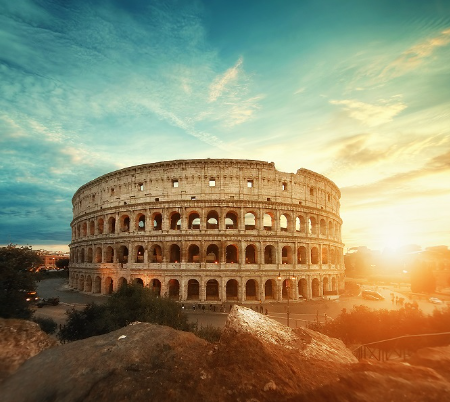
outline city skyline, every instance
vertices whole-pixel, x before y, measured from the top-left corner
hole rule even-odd
[[[207,158],[252,159],[274,162],[278,171],[294,172],[303,167],[328,177],[341,189],[342,238],[346,249],[364,245],[374,250],[413,244],[425,247],[450,244],[450,32],[450,1],[394,3],[387,1],[244,1],[161,1],[41,2],[25,1],[0,3],[0,244],[29,244],[36,248],[66,251],[71,238],[72,196],[79,187],[99,176],[124,167],[167,160]]]

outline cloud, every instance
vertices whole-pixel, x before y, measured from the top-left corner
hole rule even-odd
[[[435,52],[438,48],[446,46],[450,43],[450,28],[444,30],[437,36],[426,40],[406,50],[395,60],[391,63],[382,71],[381,76],[385,76],[396,77],[404,74],[416,68],[420,65]]]
[[[397,115],[407,107],[405,104],[396,100],[394,101],[381,101],[379,105],[366,103],[356,100],[330,100],[329,102],[334,105],[343,105],[343,108],[351,118],[361,121],[365,125],[373,127],[389,122]]]
[[[242,56],[240,57],[234,66],[230,68],[223,74],[215,78],[210,86],[209,91],[209,102],[215,102],[222,94],[226,89],[227,85],[228,85],[237,79],[240,68],[243,62]]]

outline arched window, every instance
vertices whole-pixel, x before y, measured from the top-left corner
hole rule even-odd
[[[265,297],[266,301],[268,299],[273,300],[275,297],[275,293],[276,285],[274,280],[267,280],[265,284]]]
[[[237,247],[234,245],[228,245],[226,248],[226,263],[238,263],[238,254]]]
[[[94,221],[90,221],[89,226],[89,233],[92,237],[95,233],[95,223]]]
[[[119,263],[128,263],[128,253],[129,255],[128,249],[127,247],[122,245],[122,246],[119,247],[118,253],[118,257]]]
[[[97,228],[98,234],[103,234],[104,230],[104,221],[101,217],[99,220],[98,218],[97,224]]]
[[[87,261],[88,263],[92,263],[93,261],[93,250],[90,246],[88,249],[87,256]]]
[[[199,300],[199,283],[198,281],[194,279],[190,279],[188,282],[188,288],[187,299],[190,300]]]
[[[110,217],[108,220],[108,233],[113,234],[111,233],[115,233],[116,229],[116,221],[114,217]]]
[[[200,250],[198,245],[192,244],[189,246],[188,253],[188,262],[191,263],[199,263],[200,261]]]
[[[108,263],[113,263],[114,261],[114,249],[110,246],[108,246],[106,250],[105,257],[105,262]]]
[[[322,264],[328,264],[328,248],[324,246],[322,248]]]
[[[208,245],[206,253],[206,262],[209,263],[218,263],[219,259],[219,247],[215,244],[211,244],[209,245]]]
[[[267,245],[264,250],[264,263],[267,264],[276,264],[276,260],[275,249],[273,245]]]
[[[136,218],[136,222],[137,230],[140,231],[145,231],[145,227],[146,223],[145,215],[143,214],[138,214]]]
[[[82,236],[85,237],[87,236],[87,223],[85,222],[83,222],[82,227]]]
[[[326,219],[321,219],[320,222],[320,234],[324,236],[326,235],[326,230],[327,226],[325,220]]]
[[[237,215],[233,212],[229,212],[226,214],[225,221],[225,225],[226,229],[238,229],[238,224]]]
[[[246,247],[245,254],[245,263],[248,264],[255,264],[257,263],[256,254],[256,247],[253,245],[249,245]]]
[[[211,279],[207,281],[206,286],[206,300],[219,300],[219,285],[218,281],[214,279]]]
[[[173,299],[178,300],[179,296],[179,290],[180,288],[179,281],[175,279],[170,279],[168,283],[168,292],[169,298]]]
[[[288,231],[288,220],[286,216],[284,214],[280,216],[280,230],[285,232]]]
[[[144,247],[142,246],[137,246],[136,249],[136,257],[135,262],[138,263],[144,263]]]
[[[121,232],[129,232],[130,228],[130,219],[128,215],[122,215],[120,219],[120,228]]]
[[[334,226],[332,221],[329,221],[328,228],[328,237],[330,238],[334,238]]]
[[[95,253],[95,262],[97,263],[101,263],[102,261],[102,249],[101,247],[97,247]]]
[[[153,217],[153,230],[162,230],[162,217],[161,213],[155,213]]]
[[[162,249],[160,245],[156,244],[152,246],[150,250],[150,259],[151,263],[161,263],[163,259],[162,256]]]
[[[246,290],[245,299],[248,300],[257,300],[257,284],[255,280],[251,279],[246,282]]]
[[[245,214],[244,218],[245,226],[245,230],[254,230],[256,227],[256,220],[255,215],[251,212],[249,212]]]
[[[264,229],[267,231],[271,231],[273,226],[273,218],[271,214],[265,213],[263,217],[263,221]]]
[[[296,231],[304,233],[305,231],[305,220],[303,216],[298,216],[296,219]]]
[[[170,262],[173,263],[180,263],[181,261],[181,257],[180,248],[178,245],[174,244],[173,243],[170,247]]]
[[[317,233],[317,226],[316,219],[314,217],[310,217],[309,220],[309,234],[314,235]]]
[[[318,248],[316,247],[312,247],[311,250],[311,264],[318,264],[319,262],[319,257]]]
[[[307,283],[306,279],[302,278],[298,283],[298,292],[299,296],[302,296],[303,298],[307,298]]]
[[[238,282],[234,279],[229,279],[226,285],[226,300],[229,301],[234,301],[238,299]]]
[[[291,264],[293,263],[292,258],[292,250],[290,246],[284,246],[282,249],[282,264]]]
[[[306,247],[302,246],[301,245],[298,249],[297,254],[297,263],[300,264],[305,264],[307,263],[306,258]]]
[[[170,229],[173,230],[181,230],[181,217],[179,213],[176,212],[172,214],[170,220]]]
[[[210,211],[207,216],[206,229],[219,229],[218,223],[219,225],[219,220],[218,213],[215,211]]]
[[[200,229],[200,217],[198,213],[194,212],[189,215],[188,228],[189,229]]]
[[[315,277],[312,281],[311,285],[312,289],[312,297],[319,297],[320,295],[320,284],[318,279],[316,278]]]

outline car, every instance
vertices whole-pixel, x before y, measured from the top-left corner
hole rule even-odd
[[[32,291],[22,290],[20,291],[23,292],[26,301],[30,303],[34,303],[38,301],[39,299],[39,298],[36,291]]]
[[[371,300],[384,300],[385,298],[379,293],[375,291],[369,290],[363,290],[361,294],[364,299]]]
[[[442,301],[439,299],[435,297],[431,297],[430,299],[429,297],[429,301],[434,304],[442,304]]]

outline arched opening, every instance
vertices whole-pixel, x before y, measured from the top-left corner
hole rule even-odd
[[[226,248],[226,263],[238,263],[238,254],[237,247],[234,245],[228,245]]]
[[[162,230],[162,215],[159,213],[155,213],[153,217],[153,230]]]
[[[309,234],[311,235],[315,235],[317,232],[317,228],[316,219],[314,217],[310,217],[309,220]]]
[[[143,288],[144,284],[143,279],[138,277],[139,278],[134,278],[133,283],[136,285],[142,286]]]
[[[177,300],[179,299],[179,287],[180,289],[179,281],[175,279],[170,279],[168,283],[168,292],[169,298]]]
[[[105,257],[105,262],[108,263],[113,263],[114,261],[114,249],[110,246],[108,246],[106,250]]]
[[[306,299],[307,297],[307,283],[306,279],[302,278],[298,283],[298,292],[299,296],[300,296]]]
[[[188,225],[188,229],[196,230],[200,229],[200,223],[201,223],[199,214],[195,212],[194,212],[189,215]]]
[[[130,228],[130,219],[128,215],[122,215],[120,219],[120,228],[121,232],[129,232]]]
[[[85,251],[83,247],[81,250],[81,263],[85,263]]]
[[[156,245],[153,245],[150,251],[150,261],[153,263],[161,263],[162,261],[162,249],[160,245],[154,244]]]
[[[199,300],[199,283],[198,281],[194,279],[190,279],[188,282],[188,288],[187,299],[190,300]]]
[[[336,256],[335,249],[333,248],[331,248],[330,252],[331,264],[336,264]]]
[[[324,277],[323,280],[323,293],[324,295],[328,292],[329,288],[329,282],[328,277]]]
[[[245,299],[248,300],[258,300],[257,295],[257,285],[255,280],[251,279],[246,282],[246,288]]]
[[[136,218],[136,222],[137,230],[140,231],[145,231],[145,225],[146,221],[145,216],[144,214],[138,214]]]
[[[107,277],[105,280],[105,293],[108,294],[112,294],[113,292],[113,279],[111,277]]]
[[[173,230],[181,230],[181,217],[179,213],[176,212],[172,214],[170,220],[170,229]]]
[[[339,239],[340,235],[339,227],[337,223],[335,223],[334,238]]]
[[[123,263],[124,264],[128,263],[128,258],[129,252],[127,247],[123,245],[119,247],[118,254],[118,259],[119,263]]]
[[[188,262],[191,263],[199,263],[200,261],[200,250],[198,245],[192,244],[191,244],[188,249]]]
[[[229,212],[226,214],[225,221],[225,228],[228,229],[238,229],[238,224],[237,215],[233,212]]]
[[[229,301],[234,301],[238,300],[238,282],[234,279],[229,279],[226,285],[226,300]]]
[[[330,238],[334,238],[334,226],[332,221],[330,221],[328,227],[328,237]]]
[[[319,262],[319,257],[318,248],[316,247],[312,247],[311,250],[311,264],[318,264]]]
[[[286,232],[288,231],[288,220],[286,216],[284,214],[280,216],[280,230]]]
[[[322,246],[322,264],[328,264],[328,248],[326,246]]]
[[[292,283],[291,279],[284,279],[282,283],[282,299],[289,299],[287,298],[292,299]]]
[[[179,245],[173,244],[170,247],[170,257],[169,261],[172,263],[180,263],[181,261],[181,254]]]
[[[88,292],[92,292],[92,279],[90,275],[88,275],[87,277],[86,275],[85,291]]]
[[[299,216],[297,217],[296,218],[296,231],[299,232],[305,232],[305,220],[303,216]]]
[[[218,281],[214,279],[211,279],[207,281],[206,286],[206,300],[219,300],[219,285]]]
[[[102,249],[101,247],[97,247],[95,253],[95,262],[97,263],[101,263],[102,261]]]
[[[263,222],[264,230],[269,231],[271,231],[273,227],[273,217],[271,214],[265,213],[263,217]]]
[[[332,291],[336,292],[337,288],[337,282],[335,277],[333,277],[332,280]]]
[[[89,226],[89,233],[92,237],[95,233],[95,223],[94,221],[90,221]]]
[[[82,275],[80,275],[79,279],[79,283],[78,288],[79,290],[84,291],[84,276]]]
[[[319,280],[317,278],[313,278],[311,286],[312,286],[312,297],[319,297],[320,295],[320,290],[319,292],[320,285]]]
[[[87,223],[85,222],[83,222],[82,227],[82,236],[85,237],[87,236]]]
[[[320,222],[320,234],[324,236],[326,235],[326,223],[324,219],[321,219]]]
[[[306,258],[306,247],[302,246],[300,246],[297,251],[297,263],[300,264],[305,264],[307,263]]]
[[[127,279],[123,278],[125,277],[120,277],[118,281],[118,284],[119,290],[122,286],[126,286],[127,284]]]
[[[218,263],[219,261],[219,247],[215,244],[211,244],[209,245],[208,245],[206,253],[206,262],[209,263]]]
[[[293,263],[292,254],[292,250],[290,246],[284,246],[282,249],[282,264],[291,264]]]
[[[98,218],[97,224],[97,228],[98,234],[103,234],[104,230],[104,221],[101,217],[99,220]]]
[[[271,245],[267,245],[264,250],[264,263],[267,264],[276,264],[275,248]]]
[[[245,226],[245,230],[255,230],[256,226],[256,220],[255,215],[251,212],[249,212],[245,214],[244,219]]]
[[[94,289],[93,293],[99,294],[100,292],[101,294],[101,278],[100,276],[96,276],[94,282]]]
[[[257,263],[256,256],[256,247],[253,245],[249,245],[246,247],[245,254],[245,260],[246,264],[255,264]]]
[[[93,251],[92,247],[90,247],[88,248],[87,257],[87,261],[88,263],[92,263],[93,261]]]
[[[115,233],[116,229],[116,221],[114,217],[110,217],[108,220],[108,233],[110,234]]]
[[[219,229],[219,224],[218,226],[219,220],[218,213],[215,211],[210,211],[207,216],[206,229]]]
[[[144,247],[142,246],[137,246],[136,249],[136,255],[135,262],[138,263],[144,263],[144,252],[145,254]]]
[[[265,282],[265,297],[266,301],[267,299],[271,300],[275,299],[275,293],[276,285],[274,280],[273,280],[270,279]]]
[[[152,291],[156,296],[160,297],[161,295],[161,284],[160,280],[156,279],[152,279],[149,284],[149,286]]]

